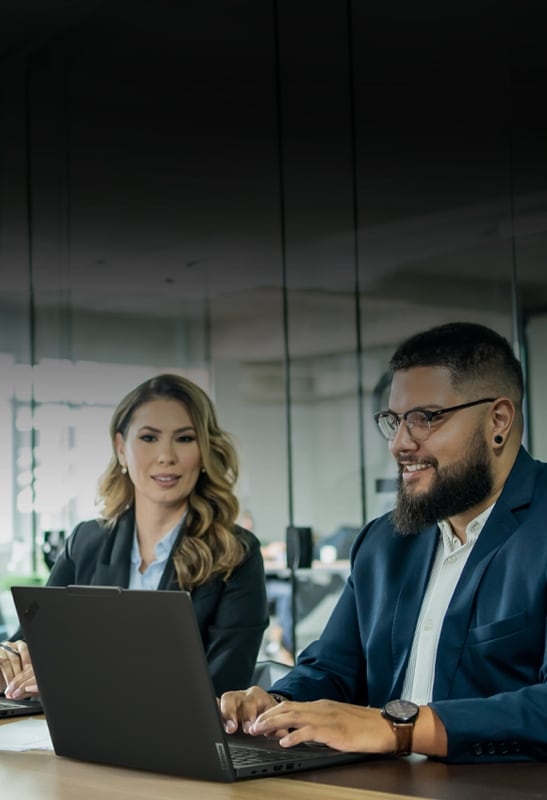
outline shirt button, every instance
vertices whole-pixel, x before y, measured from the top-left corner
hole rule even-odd
[[[433,626],[433,622],[431,618],[427,618],[424,622],[423,629],[427,631],[432,630]]]
[[[451,555],[451,556],[447,558],[447,562],[449,563],[453,563],[457,560],[457,556],[455,555]]]

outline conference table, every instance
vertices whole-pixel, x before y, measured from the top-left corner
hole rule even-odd
[[[449,765],[416,755],[404,758],[381,758],[341,767],[331,767],[303,772],[278,778],[264,778],[227,784],[192,780],[142,771],[82,762],[55,756],[52,751],[0,751],[0,778],[1,796],[15,800],[176,800],[306,800],[402,800],[409,798],[443,800],[540,800],[547,797],[547,763],[527,763],[464,765]],[[14,724],[3,719],[0,724]]]

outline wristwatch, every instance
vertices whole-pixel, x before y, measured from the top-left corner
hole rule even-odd
[[[398,699],[387,702],[381,712],[382,716],[391,724],[392,728],[395,733],[397,742],[396,755],[409,755],[412,751],[412,742],[414,726],[419,713],[419,706],[410,701]]]

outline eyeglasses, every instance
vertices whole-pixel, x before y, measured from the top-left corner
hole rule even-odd
[[[489,402],[493,402],[497,398],[485,398],[458,405],[433,411],[419,407],[411,409],[402,414],[397,414],[390,410],[377,412],[374,417],[380,431],[388,440],[392,440],[398,432],[401,422],[404,421],[410,434],[415,441],[423,442],[429,437],[431,430],[431,422],[441,415]]]

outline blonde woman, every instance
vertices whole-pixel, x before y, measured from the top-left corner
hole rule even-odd
[[[238,474],[237,456],[229,435],[219,427],[215,410],[208,396],[195,384],[179,375],[163,374],[143,382],[121,400],[111,420],[112,458],[99,484],[101,518],[77,524],[53,567],[48,585],[113,585],[134,589],[183,590],[190,591],[216,694],[229,690],[248,686],[268,618],[263,563],[258,540],[253,534],[235,524],[239,506],[233,490]],[[24,698],[37,692],[26,644],[16,636],[0,652],[0,690],[3,678],[7,697]],[[154,631],[148,631],[143,619],[143,634],[153,641]]]

